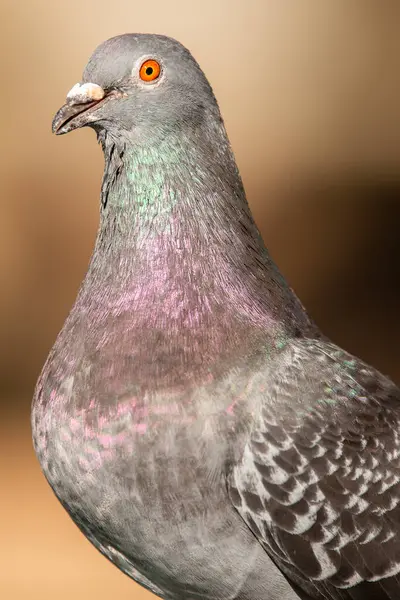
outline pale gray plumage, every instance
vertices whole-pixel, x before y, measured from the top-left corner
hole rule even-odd
[[[106,156],[101,198],[101,221],[94,254],[75,304],[44,367],[35,392],[32,421],[35,449],[49,483],[78,526],[100,551],[137,582],[165,599],[282,600],[392,600],[400,598],[400,491],[400,390],[387,378],[323,338],[271,260],[253,221],[215,98],[205,76],[188,51],[177,42],[163,36],[135,34],[116,37],[98,46],[84,72],[82,83],[96,84],[100,99],[69,103],[56,114],[53,130],[61,134],[86,125],[95,129]],[[149,58],[161,64],[160,77],[150,84],[140,80],[139,68]]]

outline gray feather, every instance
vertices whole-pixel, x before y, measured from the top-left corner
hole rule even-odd
[[[115,37],[101,44],[89,60],[80,85],[75,86],[53,120],[53,130],[59,135],[87,125],[95,130],[105,155],[99,232],[90,264],[74,305],[47,360],[36,387],[32,410],[34,448],[49,484],[78,527],[104,556],[144,587],[165,599],[276,600],[394,600],[400,597],[399,484],[399,390],[388,379],[324,339],[269,256],[251,214],[216,100],[199,65],[181,44],[164,36],[132,34]],[[153,81],[144,80],[140,70],[148,58],[158,64]]]

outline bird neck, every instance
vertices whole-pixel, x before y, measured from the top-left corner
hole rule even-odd
[[[129,140],[124,143],[107,138],[102,141],[105,157],[105,168],[101,198],[102,209],[100,230],[104,237],[116,235],[110,229],[110,223],[118,223],[119,237],[127,246],[139,249],[144,238],[149,240],[161,235],[168,236],[178,244],[188,233],[200,243],[218,241],[219,250],[223,249],[221,234],[227,226],[230,231],[234,230],[240,238],[251,237],[262,252],[265,248],[250,213],[239,173],[222,123],[191,130],[184,135],[167,135],[157,143],[141,143]],[[238,224],[241,219],[247,222],[246,231]],[[233,240],[225,240],[230,247]]]
[[[204,327],[209,319],[220,313],[231,314],[260,328],[285,329],[308,326],[309,321],[300,305],[267,253],[248,206],[242,184],[223,124],[219,122],[213,130],[192,131],[186,136],[167,135],[158,145],[142,145],[105,138],[101,139],[105,155],[105,169],[102,190],[101,222],[93,256],[82,291],[86,303],[93,303],[107,296],[107,306],[118,306],[120,310],[149,316],[154,320],[158,316],[171,327],[179,329],[185,319],[193,323],[198,318]]]

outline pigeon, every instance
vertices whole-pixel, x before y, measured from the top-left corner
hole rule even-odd
[[[188,50],[170,37],[148,34],[126,34],[106,40],[93,53],[78,84],[74,85],[53,121],[53,131],[59,135],[87,125],[95,130],[104,153],[105,165],[100,197],[100,226],[88,270],[72,308],[39,377],[31,410],[34,449],[51,488],[78,527],[97,549],[126,574],[159,597],[171,600],[396,600],[400,599],[400,390],[391,380],[323,336],[273,262],[254,222],[217,103],[208,80]],[[246,85],[242,73],[236,73],[237,85]]]

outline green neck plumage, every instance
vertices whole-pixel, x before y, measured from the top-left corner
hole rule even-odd
[[[187,136],[184,144],[176,138],[168,138],[157,147],[114,144],[105,144],[106,163],[102,199],[101,222],[94,252],[81,294],[81,302],[101,312],[111,306],[118,312],[122,307],[136,315],[134,319],[155,315],[169,327],[177,327],[174,315],[178,310],[180,320],[187,309],[197,315],[199,305],[208,313],[212,304],[232,312],[242,319],[256,323],[263,329],[283,321],[291,329],[310,325],[306,315],[269,256],[249,210],[238,171],[222,126],[218,137],[210,140],[203,136],[203,141]]]
[[[238,216],[246,214],[248,222],[253,224],[248,233],[259,237],[249,212],[240,177],[222,124],[206,135],[193,133],[182,140],[182,136],[170,136],[156,145],[117,144],[108,139],[103,145],[106,161],[102,192],[102,203],[101,228],[105,230],[117,224],[127,242],[133,237],[136,245],[142,239],[150,235],[167,233],[173,219],[182,225],[199,230],[208,227],[208,232],[230,220],[229,230],[237,224]]]

